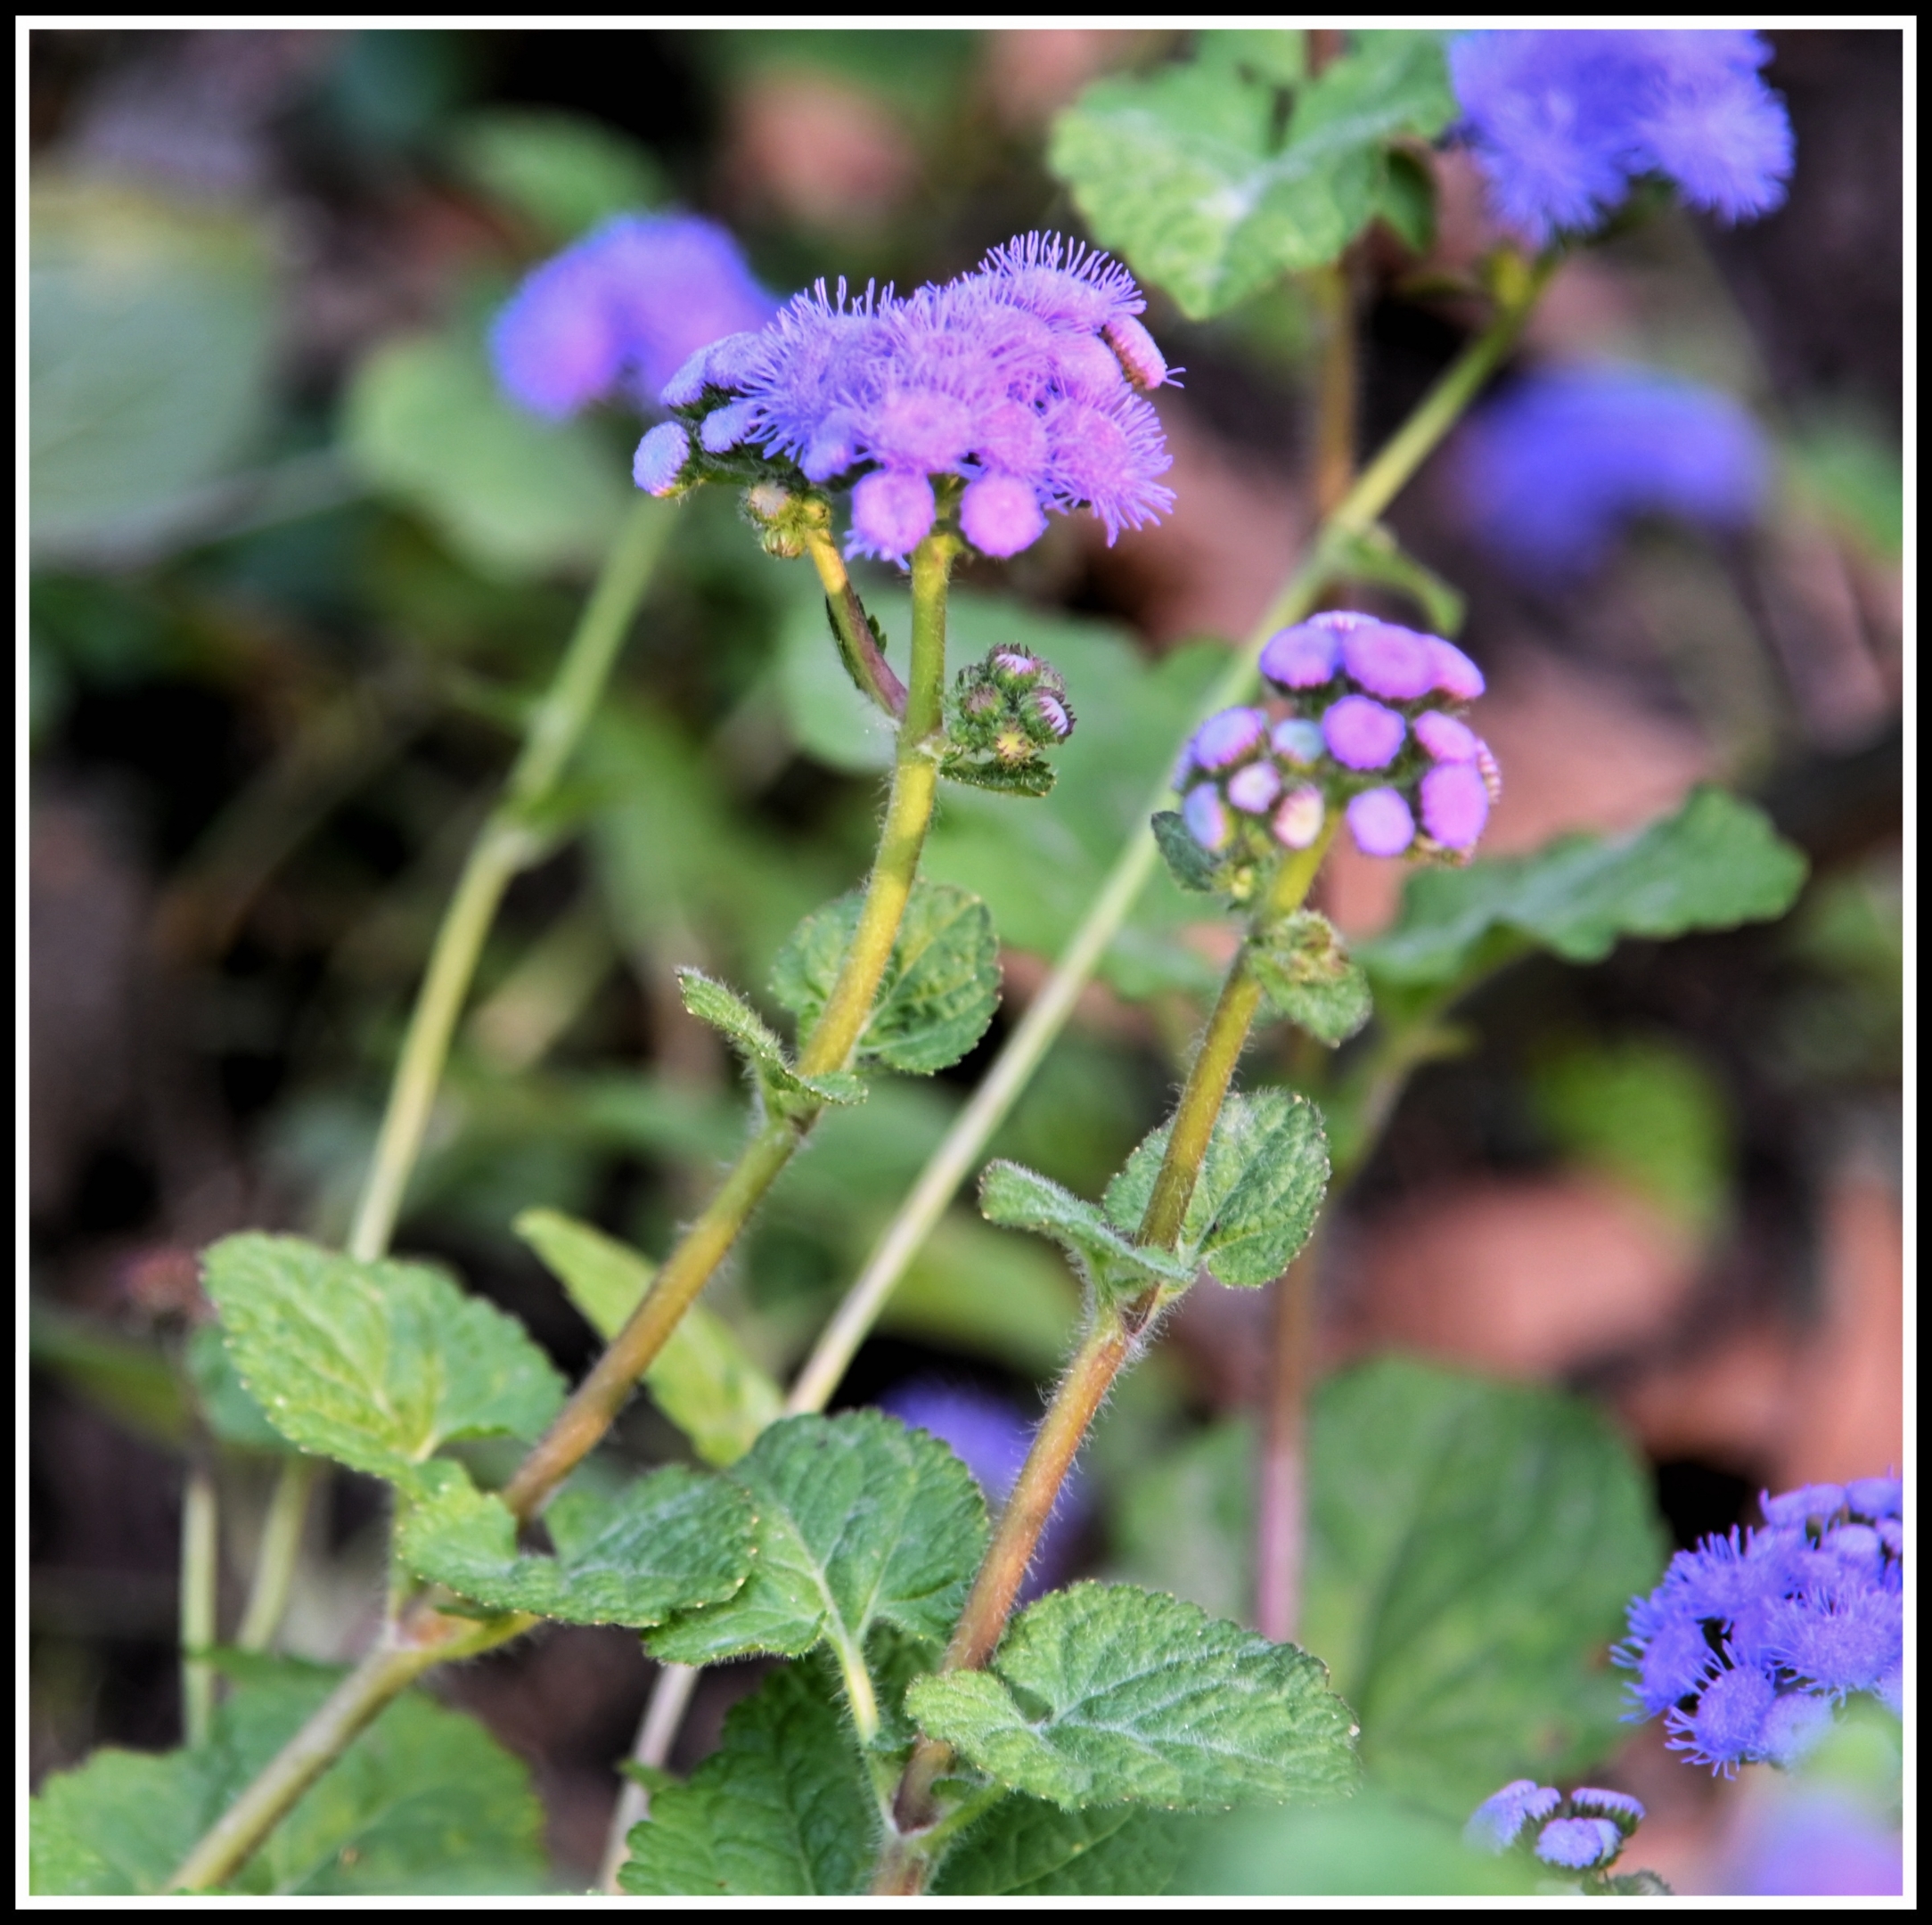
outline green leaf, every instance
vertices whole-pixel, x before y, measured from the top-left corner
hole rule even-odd
[[[45,177],[37,170],[32,192],[29,410],[32,540],[37,551],[81,558],[99,547],[191,528],[205,512],[206,492],[264,430],[268,404],[274,321],[269,239],[258,223],[226,211],[173,202],[123,184]]]
[[[1068,184],[1100,242],[1123,255],[1142,277],[1162,285],[1192,320],[1218,314],[1282,274],[1330,261],[1378,209],[1386,176],[1385,143],[1402,135],[1432,137],[1454,112],[1437,34],[1404,31],[1360,34],[1357,47],[1298,89],[1283,144],[1275,140],[1276,94],[1271,75],[1248,81],[1213,61],[1095,82],[1054,124],[1049,154],[1051,169]]]
[[[1015,1620],[988,1671],[952,1673],[915,1681],[906,1706],[928,1734],[953,1744],[970,1762],[1001,1782],[1066,1807],[1126,1801],[1197,1809],[1338,1793],[1355,1782],[1354,1721],[1347,1706],[1328,1691],[1326,1667],[1293,1646],[1276,1644],[1166,1595],[1129,1586],[1082,1583],[1036,1601]]]
[[[782,1391],[748,1354],[730,1325],[700,1302],[688,1307],[643,1378],[654,1400],[707,1462],[723,1467],[737,1461],[782,1410]],[[638,1251],[561,1212],[543,1208],[522,1211],[512,1225],[562,1282],[572,1302],[607,1343],[622,1328],[654,1276],[656,1266]]]
[[[1190,1824],[1174,1815],[1126,1804],[1068,1812],[1047,1801],[1012,1793],[969,1827],[944,1860],[929,1888],[937,1896],[1157,1896],[1167,1889],[1183,1857]]]
[[[1329,537],[1329,552],[1338,576],[1352,580],[1390,587],[1407,596],[1422,610],[1432,631],[1452,638],[1461,632],[1466,614],[1466,600],[1458,590],[1406,552],[1386,527],[1379,525],[1363,531],[1338,531]]]
[[[986,905],[965,889],[921,879],[914,886],[856,1054],[858,1061],[874,1061],[906,1073],[929,1075],[959,1061],[976,1045],[990,1022],[999,997],[998,945]],[[773,993],[798,1019],[801,1035],[808,1035],[826,1003],[858,923],[863,898],[853,892],[807,917],[780,953],[773,970]]]
[[[866,1635],[875,1624],[891,1624],[917,1638],[937,1641],[949,1633],[986,1540],[985,1503],[969,1471],[940,1441],[876,1412],[862,1410],[829,1419],[805,1414],[774,1423],[729,1475],[745,1488],[757,1513],[755,1561],[749,1579],[732,1600],[681,1616],[646,1641],[660,1660],[700,1664],[760,1651],[796,1656],[829,1639],[849,1670],[863,1664]]]
[[[1321,1112],[1305,1099],[1287,1090],[1266,1089],[1231,1094],[1218,1117],[1183,1225],[1177,1253],[1190,1269],[1202,1263],[1223,1283],[1257,1287],[1277,1277],[1306,1241],[1325,1193],[1330,1167]],[[1172,1126],[1165,1124],[1142,1141],[1107,1191],[1104,1206],[1107,1219],[1124,1231],[1138,1225],[1150,1198]]]
[[[858,1077],[843,1071],[809,1077],[797,1073],[778,1037],[744,999],[724,985],[690,967],[675,971],[682,996],[688,1012],[721,1032],[751,1069],[769,1100],[795,1095],[838,1104],[863,1102],[866,1087]]]
[[[1158,811],[1151,816],[1150,825],[1169,874],[1179,887],[1191,892],[1214,892],[1225,889],[1225,864],[1200,845],[1186,827],[1183,817],[1176,811]]]
[[[1372,1012],[1372,997],[1366,976],[1331,923],[1317,912],[1301,911],[1249,938],[1249,964],[1272,1012],[1290,1021],[1332,1048],[1361,1030]]]
[[[1107,1300],[1137,1295],[1151,1286],[1180,1290],[1192,1282],[1197,1265],[1184,1257],[1139,1245],[1109,1224],[1102,1209],[1025,1167],[1001,1159],[988,1165],[982,1175],[979,1192],[980,1208],[989,1222],[1051,1238],[1064,1248],[1079,1273]]]
[[[465,561],[488,578],[501,580],[597,565],[616,533],[633,493],[594,422],[546,423],[516,408],[498,391],[479,341],[465,333],[390,340],[372,352],[355,370],[346,401],[340,439],[347,457],[371,486],[425,515]]]
[[[1521,1775],[1558,1782],[1603,1758],[1623,1738],[1621,1686],[1603,1660],[1630,1595],[1654,1584],[1664,1557],[1646,1473],[1609,1424],[1582,1399],[1541,1387],[1498,1384],[1409,1360],[1387,1359],[1332,1377],[1316,1391],[1312,1421],[1308,1566],[1302,1631],[1363,1721],[1364,1764],[1384,1787],[1460,1820],[1497,1785]]]
[[[218,1326],[204,1325],[190,1334],[184,1358],[209,1432],[221,1442],[237,1449],[288,1453],[291,1443],[277,1430],[242,1382]]]
[[[396,1555],[405,1568],[495,1611],[528,1611],[571,1622],[653,1626],[691,1607],[719,1602],[741,1589],[750,1569],[756,1519],[742,1489],[727,1479],[672,1465],[637,1479],[613,1497],[566,1491],[544,1512],[556,1556],[522,1554],[516,1550],[517,1521],[497,1496],[476,1491],[459,1465],[439,1465],[438,1487],[409,1506],[400,1522]]]
[[[1411,152],[1399,148],[1388,151],[1385,174],[1377,194],[1376,213],[1414,253],[1426,256],[1434,247],[1437,232],[1437,199],[1434,176],[1427,162]],[[1453,635],[1452,628],[1443,631]]]
[[[1407,883],[1400,917],[1388,933],[1358,946],[1357,955],[1373,979],[1417,987],[1444,987],[1529,945],[1543,946],[1572,962],[1599,962],[1625,935],[1658,938],[1774,919],[1790,906],[1806,874],[1806,859],[1751,805],[1715,788],[1699,787],[1677,814],[1625,839],[1568,836],[1528,856],[1418,872]]]
[[[543,1815],[524,1767],[474,1722],[412,1691],[393,1702],[282,1822],[231,1888],[251,1894],[333,1896],[532,1892],[544,1884]],[[310,1665],[224,1654],[222,1667],[234,1674],[207,1745],[156,1756],[102,1749],[75,1770],[50,1777],[29,1805],[30,1885],[35,1895],[105,1896],[158,1892],[191,1847],[335,1687],[340,1673]]]
[[[36,1295],[29,1298],[29,1343],[31,1363],[55,1374],[86,1403],[135,1436],[178,1450],[188,1434],[190,1413],[181,1380],[157,1342],[138,1340],[95,1319],[60,1310]]]
[[[205,1280],[242,1382],[278,1430],[293,1443],[378,1477],[413,1486],[424,1462],[446,1440],[498,1434],[534,1438],[561,1405],[563,1380],[516,1321],[423,1266],[392,1262],[364,1263],[294,1237],[250,1233],[224,1238],[205,1254]]]
[[[1307,36],[1298,29],[1208,29],[1197,35],[1194,57],[1201,67],[1246,71],[1260,81],[1292,88],[1306,78]]]
[[[846,1722],[814,1667],[790,1667],[773,1674],[755,1695],[733,1707],[725,1718],[722,1746],[700,1765],[687,1784],[652,1790],[650,1816],[629,1833],[630,1856],[618,1874],[621,1890],[640,1896],[850,1895],[862,1889],[872,1859],[876,1814]]]
[[[1042,758],[1013,765],[1003,763],[995,758],[980,759],[962,754],[951,752],[941,761],[940,774],[948,781],[1016,797],[1039,799],[1051,793],[1058,778],[1054,765]]]
[[[645,148],[603,120],[552,110],[497,107],[471,111],[457,120],[450,135],[450,152],[459,168],[494,199],[520,215],[553,242],[568,242],[610,217],[646,209],[665,198],[661,172]]]
[[[1190,1601],[1218,1617],[1237,1618],[1249,1609],[1252,1598],[1253,1482],[1257,1452],[1254,1423],[1246,1416],[1224,1419],[1164,1442],[1123,1481],[1110,1523],[1117,1575]]]

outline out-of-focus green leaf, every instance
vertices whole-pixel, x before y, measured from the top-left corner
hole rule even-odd
[[[1250,965],[1272,1013],[1289,1020],[1321,1042],[1333,1048],[1359,1031],[1372,1014],[1372,998],[1366,977],[1331,923],[1318,913],[1303,910],[1250,939]]]
[[[1466,598],[1445,579],[1407,553],[1386,527],[1379,526],[1331,537],[1335,573],[1339,577],[1392,588],[1413,601],[1425,615],[1430,630],[1451,638],[1461,632],[1466,612]]]
[[[389,1262],[365,1263],[293,1237],[245,1233],[221,1240],[205,1256],[205,1280],[242,1382],[284,1438],[361,1470],[410,1487],[432,1453],[446,1440],[497,1434],[534,1438],[561,1405],[562,1379],[517,1322],[424,1266]]]
[[[640,1896],[695,1896],[850,1895],[861,1889],[873,1854],[874,1806],[848,1727],[815,1668],[795,1666],[774,1673],[754,1696],[735,1705],[726,1716],[722,1746],[699,1766],[688,1783],[651,1790],[651,1816],[629,1833],[630,1856],[618,1872],[621,1890]]]
[[[1195,36],[1194,61],[1204,69],[1244,72],[1259,81],[1285,87],[1293,87],[1306,78],[1307,36],[1303,29],[1208,29]]]
[[[502,580],[595,565],[608,546],[633,494],[619,463],[591,422],[550,423],[518,410],[496,388],[479,343],[463,333],[397,340],[376,348],[357,368],[350,385],[342,423],[343,449],[370,486],[424,514],[465,561],[484,575]]]
[[[1153,814],[1150,824],[1169,874],[1179,888],[1195,893],[1211,893],[1221,888],[1224,864],[1197,841],[1186,826],[1183,817],[1177,811],[1163,810]]]
[[[782,1393],[768,1375],[750,1358],[726,1322],[700,1302],[689,1307],[643,1378],[653,1398],[706,1462],[721,1466],[736,1462],[782,1409]],[[592,1227],[552,1209],[522,1211],[512,1226],[561,1280],[571,1300],[606,1342],[614,1337],[636,1307],[656,1270],[644,1256]]]
[[[1443,986],[1531,946],[1542,946],[1573,962],[1598,962],[1625,936],[1660,938],[1776,918],[1793,902],[1807,872],[1805,859],[1755,807],[1716,789],[1700,786],[1678,813],[1625,839],[1566,836],[1534,855],[1419,872],[1408,881],[1398,921],[1387,934],[1357,946],[1356,954],[1373,979],[1415,987]]]
[[[1163,1593],[1084,1582],[1036,1601],[1015,1619],[988,1671],[958,1671],[914,1681],[906,1707],[928,1734],[944,1740],[998,1782],[1068,1808],[1132,1801],[1174,1808],[1221,1809],[1253,1799],[1270,1803],[1345,1792],[1355,1780],[1350,1708],[1327,1689],[1326,1667],[1291,1645],[1277,1645]]]
[[[680,1610],[722,1601],[741,1588],[750,1569],[755,1519],[742,1490],[729,1480],[672,1465],[637,1479],[610,1498],[567,1490],[544,1513],[556,1556],[520,1553],[515,1520],[499,1497],[475,1490],[461,1466],[448,1462],[422,1476],[424,1491],[400,1520],[396,1555],[404,1568],[495,1611],[528,1611],[573,1623],[652,1626]]]
[[[494,106],[462,116],[449,133],[450,152],[463,172],[498,202],[520,214],[550,241],[568,242],[610,216],[648,209],[664,197],[663,174],[644,147],[604,121],[554,110]]]
[[[171,1448],[178,1448],[187,1436],[189,1412],[182,1381],[158,1345],[142,1342],[87,1319],[57,1309],[37,1298],[30,1299],[29,1341],[31,1363],[55,1373],[87,1403],[135,1434]]]
[[[877,1326],[882,1331],[985,1356],[1029,1376],[1048,1377],[1067,1354],[1080,1307],[1063,1265],[1036,1241],[1001,1235],[957,1209],[948,1214],[927,1240],[887,1301]]]
[[[1606,1046],[1576,1045],[1536,1066],[1532,1081],[1541,1118],[1561,1150],[1578,1161],[1602,1170],[1633,1188],[1699,1237],[1711,1233],[1726,1214],[1734,1172],[1734,1128],[1724,1089],[1708,1068],[1678,1043],[1661,1037],[1626,1037]]]
[[[1541,1387],[1501,1384],[1406,1360],[1388,1359],[1333,1377],[1316,1391],[1312,1421],[1308,1559],[1302,1636],[1334,1669],[1335,1685],[1361,1716],[1364,1767],[1379,1785],[1460,1821],[1490,1790],[1519,1775],[1555,1782],[1603,1758],[1624,1735],[1622,1684],[1603,1661],[1630,1596],[1654,1583],[1664,1557],[1646,1474],[1612,1428],[1582,1399]]]
[[[1839,414],[1813,420],[1791,438],[1785,450],[1793,483],[1802,501],[1877,557],[1894,561],[1903,551],[1903,490],[1902,455],[1895,438],[1854,415]]]
[[[1257,1446],[1252,1421],[1240,1418],[1216,1421],[1180,1441],[1169,1442],[1121,1484],[1113,1517],[1113,1537],[1122,1575],[1201,1606],[1215,1616],[1240,1620],[1252,1607],[1253,1474]]]
[[[397,1700],[304,1797],[228,1889],[247,1895],[383,1896],[536,1892],[545,1882],[542,1814],[524,1767],[472,1720],[412,1692]],[[104,1748],[75,1770],[49,1778],[29,1806],[30,1887],[36,1896],[112,1896],[158,1892],[192,1844],[329,1694],[340,1674],[295,1661],[224,1656],[222,1667],[234,1674],[206,1746],[154,1756]]]
[[[1032,1897],[1085,1896],[1151,1896],[1166,1890],[1182,1859],[1191,1823],[1175,1814],[1150,1812],[1143,1806],[1120,1806],[1068,1811],[1042,1799],[1012,1793],[970,1826],[946,1857],[929,1888],[936,1896]]]
[[[1175,1254],[1190,1274],[1201,1263],[1223,1283],[1253,1287],[1273,1281],[1306,1241],[1325,1192],[1330,1167],[1321,1113],[1304,1098],[1282,1089],[1268,1089],[1230,1095],[1218,1116],[1186,1212]],[[1125,1234],[1136,1231],[1150,1198],[1171,1131],[1166,1124],[1145,1138],[1106,1192],[1106,1219]]]
[[[268,244],[258,225],[244,217],[166,201],[131,184],[43,178],[32,193],[29,381],[31,538],[37,553],[86,554],[132,535],[152,540],[192,514],[199,492],[229,470],[265,423],[274,315]]]
[[[999,997],[997,944],[986,906],[965,889],[922,879],[915,883],[855,1054],[857,1061],[877,1061],[903,1072],[927,1075],[953,1065],[970,1052],[990,1022]],[[801,1038],[809,1036],[828,1000],[858,924],[863,898],[853,893],[807,917],[773,965],[773,993],[798,1019]]]

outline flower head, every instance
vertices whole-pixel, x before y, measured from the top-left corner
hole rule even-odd
[[[751,274],[730,233],[712,222],[690,215],[618,216],[530,273],[498,315],[491,332],[491,352],[502,387],[520,405],[552,417],[567,417],[600,400],[623,397],[639,407],[651,406],[661,387],[711,342],[762,326],[775,307]]]
[[[1532,1779],[1513,1781],[1478,1806],[1465,1826],[1465,1839],[1498,1854],[1515,1843],[1525,1825],[1545,1819],[1560,1808],[1561,1794],[1553,1788],[1538,1786]]]
[[[1556,1819],[1543,1828],[1535,1847],[1536,1856],[1547,1863],[1568,1869],[1587,1870],[1607,1863],[1620,1851],[1624,1837],[1618,1826],[1609,1819],[1592,1816]]]

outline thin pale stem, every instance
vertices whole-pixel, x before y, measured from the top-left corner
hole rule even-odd
[[[179,1610],[184,1736],[189,1746],[204,1743],[209,1735],[215,1700],[216,1675],[207,1654],[216,1642],[218,1569],[218,1519],[217,1490],[211,1465],[199,1452],[190,1459],[183,1495]]]
[[[1317,410],[1314,487],[1317,513],[1325,518],[1337,511],[1347,498],[1355,476],[1358,379],[1355,348],[1354,280],[1351,257],[1347,252],[1338,260],[1312,272],[1308,281],[1319,317],[1321,340],[1316,397]]]
[[[988,1071],[932,1154],[798,1373],[787,1402],[790,1412],[820,1410],[830,1399],[885,1304],[1049,1052],[1159,862],[1152,835],[1140,827],[1124,845],[1078,927]],[[1276,630],[1312,611],[1333,570],[1330,550],[1337,537],[1367,531],[1449,431],[1514,343],[1554,265],[1553,256],[1529,270],[1523,286],[1456,361],[1356,481],[1202,705],[1197,721],[1242,699],[1251,691],[1259,651]],[[1164,807],[1172,793],[1164,781],[1148,798],[1145,815]]]
[[[265,1520],[250,1593],[235,1639],[238,1649],[250,1651],[266,1651],[272,1642],[288,1605],[302,1539],[310,1495],[323,1469],[323,1460],[307,1455],[286,1458],[280,1470]]]
[[[659,1769],[664,1767],[701,1673],[701,1667],[667,1663],[656,1674],[631,1756],[639,1765]],[[599,1888],[612,1895],[618,1891],[618,1874],[628,1855],[629,1832],[650,1815],[650,1797],[644,1786],[627,1775],[621,1782],[599,1873]]]
[[[1256,1626],[1273,1642],[1290,1642],[1298,1629],[1305,1519],[1305,1418],[1315,1321],[1316,1244],[1313,1240],[1275,1283],[1269,1382],[1258,1483],[1256,1550]]]

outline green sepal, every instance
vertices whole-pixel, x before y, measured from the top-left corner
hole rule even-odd
[[[855,1053],[855,1062],[875,1061],[905,1073],[930,1075],[960,1061],[977,1044],[993,1018],[999,995],[998,946],[990,915],[980,899],[962,889],[921,879],[913,886],[874,1003]],[[807,916],[787,941],[773,966],[772,993],[797,1018],[801,1034],[808,1034],[829,998],[859,922],[863,898],[855,891]]]
[[[1110,1222],[1101,1209],[1047,1178],[1011,1161],[995,1160],[982,1175],[978,1200],[982,1213],[991,1223],[1028,1231],[1059,1242],[1102,1303],[1119,1303],[1140,1296],[1151,1287],[1171,1293],[1184,1290],[1193,1280],[1197,1266],[1184,1256],[1136,1244]]]
[[[996,1782],[1068,1808],[1128,1802],[1196,1810],[1346,1793],[1356,1782],[1354,1714],[1328,1689],[1326,1667],[1293,1645],[1278,1644],[1164,1593],[1085,1581],[1039,1600],[1017,1617],[987,1671],[956,1671],[915,1681],[906,1705],[928,1735],[942,1740]]]
[[[1360,1031],[1372,1013],[1372,996],[1365,972],[1354,960],[1336,928],[1321,913],[1305,909],[1248,938],[1248,965],[1273,1014],[1288,1020],[1332,1048]]]
[[[767,1102],[776,1109],[793,1110],[815,1102],[843,1106],[864,1101],[866,1089],[862,1078],[847,1071],[805,1077],[797,1071],[781,1041],[746,1000],[724,984],[688,966],[676,971],[682,998],[688,1012],[723,1034],[751,1069]]]
[[[1278,1276],[1306,1241],[1326,1191],[1330,1167],[1322,1118],[1316,1107],[1295,1093],[1277,1088],[1230,1094],[1216,1123],[1183,1221],[1175,1255],[1190,1272],[1201,1264],[1222,1283],[1252,1288]],[[1107,1189],[1105,1218],[1122,1231],[1137,1226],[1145,1212],[1166,1150],[1172,1125],[1164,1125],[1143,1140]]]

